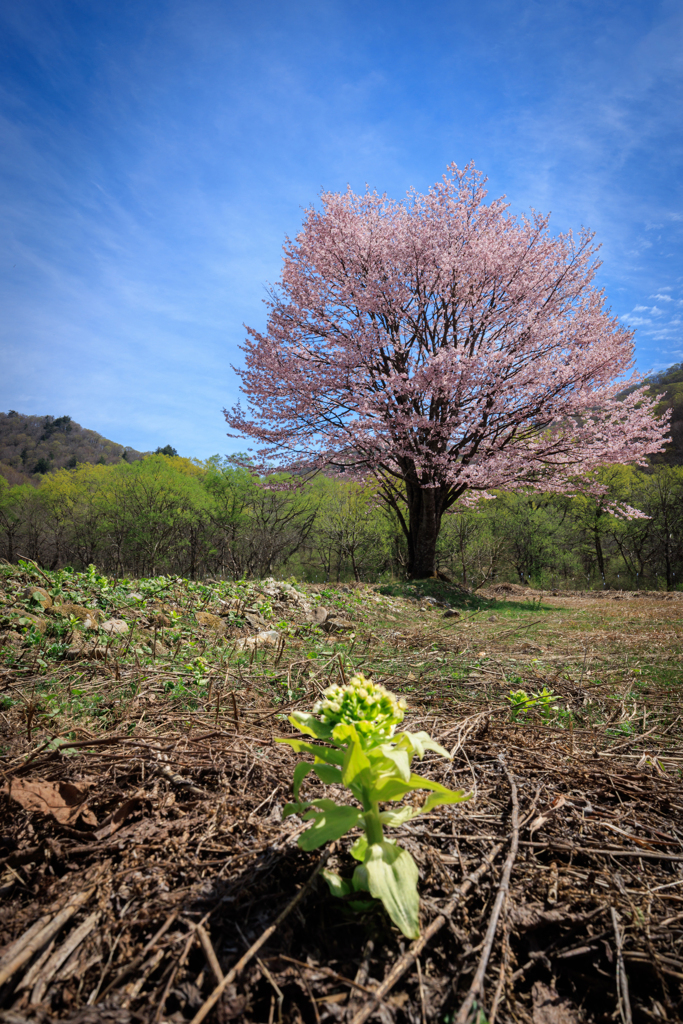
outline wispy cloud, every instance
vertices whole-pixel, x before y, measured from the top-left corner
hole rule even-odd
[[[278,279],[283,235],[297,233],[302,207],[314,201],[320,189],[373,186],[399,196],[412,185],[424,191],[453,159],[462,165],[473,157],[490,179],[491,195],[507,192],[514,210],[552,210],[556,230],[591,225],[602,245],[600,280],[623,322],[634,327],[641,366],[681,351],[679,259],[683,256],[683,216],[672,200],[683,171],[683,12],[675,0],[609,6],[500,0],[469,6],[436,0],[373,4],[255,1],[247,6],[216,0],[171,0],[161,5],[83,5],[54,0],[25,0],[0,10],[0,49],[5,69],[0,82],[0,199],[3,374],[0,379],[0,408],[16,407],[23,394],[24,411],[66,413],[124,443],[146,448],[171,443],[188,455],[230,450],[220,409],[237,399],[237,381],[229,366],[241,360],[242,322],[263,326],[266,283]]]

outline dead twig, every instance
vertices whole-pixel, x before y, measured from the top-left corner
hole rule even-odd
[[[212,943],[209,935],[203,925],[199,924],[196,929],[197,933],[208,963],[214,975],[217,984],[223,981],[224,975],[219,963]]]
[[[56,936],[63,926],[90,898],[95,891],[95,885],[71,897],[61,911],[35,932],[35,924],[15,946],[16,951],[0,970],[0,986],[10,979],[21,967],[31,959],[36,952],[44,947]]]
[[[146,955],[156,944],[167,931],[178,916],[178,910],[174,910],[166,919],[162,925],[141,951],[130,963],[120,970],[112,981],[102,992],[96,1001],[101,1001],[112,989],[116,987],[142,964]]]
[[[500,759],[510,784],[512,801],[512,832],[510,850],[505,862],[495,902],[491,913],[482,951],[478,966],[468,992],[454,1020],[454,1024],[467,1024],[474,1001],[481,996],[486,972],[493,945],[501,911],[508,896],[510,879],[519,846],[519,804],[516,784],[501,755]]]
[[[265,943],[310,889],[320,871],[324,866],[329,856],[329,851],[325,850],[316,867],[306,883],[278,916],[272,925],[270,925],[252,945],[223,979],[207,999],[192,1019],[191,1024],[200,1024],[205,1018],[218,1001],[225,990]]]
[[[611,906],[610,910],[617,952],[616,977],[618,1008],[623,1024],[633,1024],[629,993],[628,982],[625,970],[623,951],[623,936],[615,908]]]

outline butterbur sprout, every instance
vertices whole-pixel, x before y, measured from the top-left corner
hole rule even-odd
[[[313,709],[313,713],[319,716],[322,722],[332,725],[343,724],[355,725],[363,740],[381,738],[388,739],[393,735],[395,728],[403,719],[407,705],[404,700],[398,698],[384,687],[367,678],[362,674],[356,674],[344,685],[333,684],[324,691],[324,699],[317,702]]]
[[[313,762],[300,762],[293,771],[293,802],[285,806],[284,815],[298,814],[312,826],[298,838],[298,845],[307,852],[340,838],[353,829],[360,830],[350,852],[359,863],[349,879],[325,869],[322,873],[333,895],[342,897],[360,893],[362,898],[346,902],[351,909],[365,910],[370,906],[362,893],[380,900],[392,920],[408,938],[419,936],[418,868],[410,854],[391,839],[385,839],[384,826],[396,827],[443,804],[456,803],[469,799],[471,794],[451,790],[435,781],[417,776],[410,768],[415,754],[421,759],[429,749],[446,758],[451,755],[426,732],[395,732],[405,715],[406,702],[359,672],[343,685],[330,685],[311,713],[295,712],[288,720],[301,732],[319,742],[289,738],[278,739],[298,752],[313,755]],[[345,785],[360,806],[337,804],[332,799],[302,800],[299,794],[304,778],[312,771],[325,785]],[[379,806],[397,802],[419,788],[431,791],[421,807],[403,805],[394,809],[383,809]]]

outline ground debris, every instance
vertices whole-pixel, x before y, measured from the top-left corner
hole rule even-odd
[[[680,602],[529,593],[528,587],[458,604],[460,615],[443,619],[445,602],[383,593],[367,586],[299,586],[273,581],[213,586],[172,579],[96,585],[74,574],[67,579],[74,604],[101,603],[97,633],[48,609],[44,632],[30,618],[43,605],[27,570],[5,569],[0,779],[0,1023],[179,1024],[201,1019],[249,1024],[321,1024],[379,1019],[383,1024],[454,1024],[483,968],[467,1024],[598,1024],[683,1020],[683,799],[681,795]],[[360,668],[406,698],[408,730],[426,729],[453,754],[450,762],[428,754],[420,771],[450,788],[473,789],[471,802],[447,806],[393,831],[419,862],[423,938],[412,946],[390,926],[380,908],[358,915],[311,878],[322,853],[304,854],[295,842],[307,823],[284,815],[297,755],[273,740],[289,733],[288,713],[311,709],[325,687]],[[557,698],[552,714],[511,715],[510,690],[532,693],[547,685]],[[350,835],[328,850],[331,868],[350,874]],[[309,798],[341,795],[309,776],[303,786]],[[274,643],[248,643],[255,631],[272,630]],[[334,619],[354,628],[324,631]]]
[[[498,1021],[525,1020],[545,1024],[608,1020],[617,1004],[617,949],[610,911],[617,912],[633,1020],[649,1020],[658,1005],[680,1020],[683,972],[679,905],[683,897],[683,813],[677,781],[615,755],[598,760],[577,740],[571,760],[555,736],[540,737],[480,715],[451,762],[425,761],[429,774],[451,785],[477,781],[474,801],[444,809],[397,829],[401,841],[422,851],[423,931],[452,901],[445,925],[422,950],[382,1000],[371,997],[406,952],[404,942],[378,910],[358,918],[318,886],[277,927],[260,952],[224,990],[207,1019],[263,1021],[280,1012],[284,1021],[350,1020],[360,1015],[401,1022],[425,1019],[441,1020],[457,1011],[473,978],[510,836],[509,772],[519,791],[519,846],[478,1005],[488,1012],[495,999]],[[271,924],[309,877],[319,855],[303,854],[295,844],[302,825],[272,814],[274,802],[285,798],[295,758],[288,748],[272,744],[269,737],[221,733],[193,736],[136,734],[134,738],[111,737],[78,747],[78,757],[5,763],[13,786],[3,793],[5,823],[0,934],[1,1021],[192,1021],[223,976]],[[59,816],[50,802],[40,807],[16,794],[42,793],[86,793],[92,819]],[[491,869],[457,902],[452,894],[497,846]],[[435,722],[430,730],[447,741],[467,731],[466,723]],[[339,864],[349,860],[347,839],[333,853]]]

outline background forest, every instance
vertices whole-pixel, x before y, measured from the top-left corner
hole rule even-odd
[[[95,565],[113,575],[177,574],[190,577],[294,576],[312,581],[372,580],[405,573],[407,550],[401,529],[393,514],[379,503],[374,486],[321,475],[300,486],[277,474],[265,480],[217,455],[203,463],[176,456],[170,446],[148,455],[124,449],[64,418],[0,415],[0,445],[4,471],[0,477],[0,556],[13,563],[23,555],[47,567]],[[672,409],[671,445],[647,469],[607,466],[599,476],[606,489],[603,498],[501,492],[473,507],[457,506],[445,517],[438,544],[437,566],[451,579],[473,589],[489,582],[507,581],[554,589],[683,589],[683,364],[650,379],[651,392],[664,395],[660,408]],[[617,505],[627,505],[644,513],[643,518],[626,518],[614,512]],[[22,455],[32,441],[30,458]]]
[[[386,575],[404,575],[407,554],[403,536],[393,516],[377,501],[373,485],[359,485],[321,475],[303,486],[290,487],[282,476],[264,480],[217,457],[202,464],[156,453],[131,464],[86,464],[48,474],[38,488],[29,484],[12,486],[0,477],[0,555],[12,563],[24,555],[49,568],[67,565],[80,569],[92,563],[111,575],[178,574],[189,577],[295,576],[313,581],[376,580]],[[546,588],[676,589],[683,583],[683,466],[658,465],[647,471],[618,466],[604,470],[601,478],[608,490],[602,499],[506,492],[445,517],[438,546],[438,570],[468,587],[506,580]],[[642,510],[648,518],[624,519],[609,512],[615,500]]]

